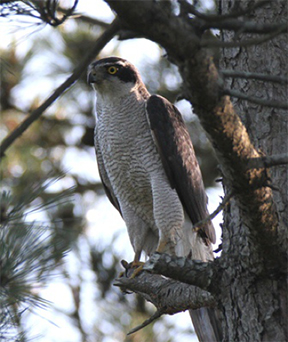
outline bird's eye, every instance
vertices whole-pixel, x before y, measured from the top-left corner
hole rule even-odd
[[[118,69],[118,68],[114,66],[111,66],[107,69],[109,74],[113,75],[117,73]]]

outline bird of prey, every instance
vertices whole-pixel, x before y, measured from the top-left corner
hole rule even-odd
[[[181,115],[177,108],[166,99],[157,95],[150,95],[144,84],[138,71],[131,63],[124,59],[116,57],[110,57],[98,60],[90,65],[88,73],[88,81],[97,92],[95,142],[98,166],[101,179],[106,193],[110,201],[122,216],[127,226],[129,237],[135,253],[134,263],[139,262],[143,250],[148,256],[155,252],[166,253],[173,255],[183,256],[192,255],[192,259],[206,261],[214,259],[211,244],[215,242],[215,231],[211,222],[206,222],[200,229],[194,230],[192,226],[208,216],[207,199],[199,166],[196,158],[191,140]],[[189,217],[190,223],[185,225],[185,215]]]

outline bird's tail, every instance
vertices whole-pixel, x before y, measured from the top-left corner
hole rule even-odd
[[[207,308],[203,308],[205,307],[195,310],[188,310],[193,323],[194,329],[198,338],[200,342],[215,342],[222,341],[223,339],[222,325],[221,322],[220,313],[217,309]]]
[[[223,340],[223,336],[221,319],[221,315],[220,311],[216,308],[210,308],[204,307],[199,309],[193,310],[189,310],[189,313],[192,320],[195,331],[200,342],[216,342]],[[184,239],[180,239],[180,245],[176,247],[179,249],[177,255],[182,256],[192,255],[192,259],[201,260],[205,262],[212,261],[214,257],[211,243],[206,244],[201,236],[196,232],[191,229],[191,223],[188,224],[185,224],[184,231]]]

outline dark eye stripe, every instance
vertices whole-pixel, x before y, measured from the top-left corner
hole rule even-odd
[[[120,66],[118,71],[117,73],[117,77],[122,81],[126,83],[136,83],[137,77],[136,73],[133,69],[128,66]]]
[[[132,66],[128,64],[124,65],[121,63],[117,64],[110,61],[111,62],[103,65],[109,74],[112,76],[119,78],[122,82],[127,83],[131,83],[135,84],[137,80],[137,73],[136,69]],[[118,69],[119,70],[115,73],[110,73],[108,69],[112,67],[114,67]],[[94,64],[97,65],[98,61]]]

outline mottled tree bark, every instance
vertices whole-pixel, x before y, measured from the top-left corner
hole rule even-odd
[[[279,272],[259,276],[257,269],[262,266],[257,250],[258,246],[251,237],[245,218],[245,211],[239,209],[237,201],[232,200],[230,206],[225,210],[223,236],[223,260],[226,264],[222,284],[224,290],[221,300],[225,314],[225,334],[227,340],[240,341],[287,341],[287,285],[286,278]],[[257,150],[267,155],[279,154],[288,152],[288,119],[287,110],[271,108],[236,99],[233,99],[233,105],[247,129],[251,141]],[[221,68],[277,75],[287,77],[288,60],[287,56],[288,46],[286,36],[280,36],[263,44],[229,49],[223,49],[223,57],[221,61]],[[278,243],[287,246],[287,180],[287,165],[272,167],[269,171],[270,184],[273,188],[273,197],[280,220],[277,237]],[[287,101],[287,87],[269,82],[230,78],[225,81],[228,88],[263,98],[272,98],[282,101]],[[287,2],[279,0],[266,5],[249,16],[251,20],[258,22],[272,23],[276,21],[287,20]],[[229,12],[239,1],[231,1],[221,0],[223,14]],[[231,39],[232,33],[225,32],[223,36],[224,41]],[[241,6],[246,7],[249,1],[241,1]]]

